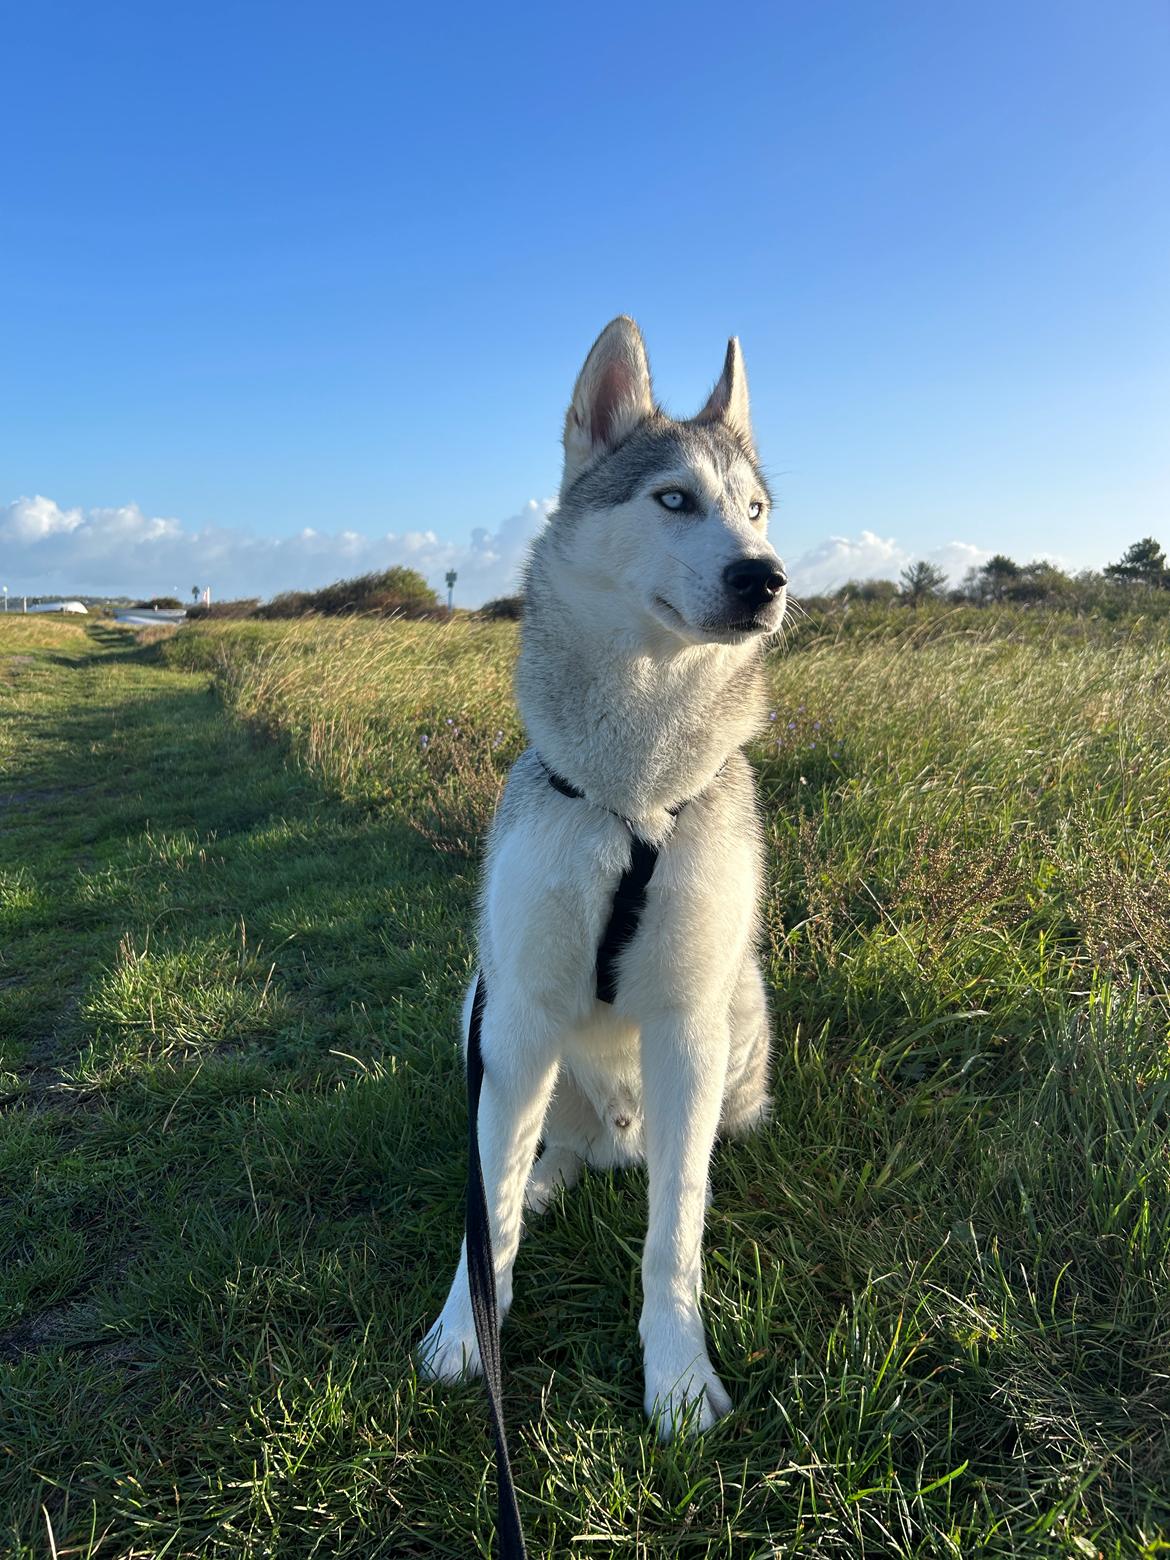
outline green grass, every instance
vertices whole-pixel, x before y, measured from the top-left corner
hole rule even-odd
[[[707,1246],[707,1318],[736,1412],[700,1443],[659,1448],[643,1424],[636,1325],[645,1179],[592,1174],[524,1240],[505,1345],[507,1410],[530,1551],[549,1556],[1152,1555],[1170,1543],[1170,1026],[1170,644],[1148,625],[1060,622],[902,612],[830,639],[807,627],[772,666],[776,719],[756,751],[773,849],[765,933],[777,1042],[774,1120],[763,1134],[718,1150]],[[510,624],[209,623],[154,646],[100,625],[0,620],[0,1549],[15,1556],[463,1556],[488,1553],[494,1497],[480,1388],[439,1392],[416,1381],[409,1351],[443,1298],[461,1224],[464,1119],[454,1021],[470,966],[477,841],[521,734],[508,687],[516,633]]]

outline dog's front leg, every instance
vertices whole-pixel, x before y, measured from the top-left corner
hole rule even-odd
[[[530,1007],[526,1012],[489,993],[481,1037],[484,1071],[478,1118],[479,1151],[490,1225],[498,1307],[502,1319],[511,1304],[513,1267],[521,1231],[523,1194],[557,1071],[551,1033],[536,1020]],[[482,1366],[470,1305],[465,1240],[456,1272],[443,1309],[418,1349],[423,1372],[434,1379],[449,1380],[481,1374]]]
[[[702,1243],[708,1167],[718,1123],[730,1045],[726,1015],[717,1018],[676,1011],[657,1016],[642,1026],[641,1049],[646,1152],[649,1175],[649,1218],[643,1257],[643,1304],[640,1327],[644,1356],[646,1412],[657,1421],[660,1437],[667,1441],[683,1426],[704,1431],[732,1407],[730,1400],[709,1359],[699,1304],[702,1276]]]

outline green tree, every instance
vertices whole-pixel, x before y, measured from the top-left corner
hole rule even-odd
[[[835,599],[841,601],[857,601],[869,604],[886,604],[897,598],[899,594],[898,586],[894,581],[882,578],[861,580],[850,580],[834,592]]]
[[[1071,578],[1053,564],[1045,560],[1035,560],[1019,568],[1017,579],[1005,589],[1005,599],[1024,604],[1037,603],[1056,604],[1072,595],[1074,588]]]
[[[1130,546],[1118,562],[1107,565],[1104,572],[1110,578],[1118,581],[1141,584],[1154,588],[1170,588],[1170,570],[1164,550],[1154,538],[1146,537]]]
[[[438,598],[423,576],[416,571],[400,565],[391,567],[376,578],[387,595],[397,595],[402,601],[421,606],[434,606]]]
[[[1020,566],[1007,555],[996,554],[986,561],[978,571],[984,599],[1001,602],[1019,580],[1022,572]]]
[[[915,608],[923,601],[939,595],[946,582],[945,572],[925,560],[920,560],[904,568],[900,576],[902,598]]]

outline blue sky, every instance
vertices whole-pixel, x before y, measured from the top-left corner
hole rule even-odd
[[[777,542],[808,590],[854,573],[895,573],[906,556],[935,555],[953,569],[994,549],[1098,566],[1151,530],[1170,546],[1170,8],[1161,0],[966,5],[810,0],[770,5],[502,6],[45,4],[9,10],[0,30],[7,79],[0,235],[0,574],[10,588],[268,591],[403,558],[434,576],[455,562],[472,597],[502,587],[557,484],[560,421],[576,369],[599,327],[621,310],[642,322],[659,393],[672,410],[694,411],[717,372],[728,333],[744,342],[759,446],[780,500]]]

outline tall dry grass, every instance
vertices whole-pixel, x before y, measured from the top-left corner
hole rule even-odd
[[[1020,634],[987,611],[922,617],[891,611],[884,630],[850,637],[806,635],[768,659],[773,701],[766,732],[754,748],[774,853],[768,920],[775,958],[789,962],[798,943],[839,961],[858,936],[864,943],[876,921],[910,947],[987,936],[1044,935],[1062,962],[1156,984],[1166,980],[1170,838],[1170,644],[1149,639],[1148,627],[1096,623],[1044,639],[1030,621]],[[395,622],[311,619],[288,625],[208,623],[183,632],[167,651],[183,664],[207,666],[242,718],[287,743],[295,760],[347,798],[389,807],[443,849],[474,856],[511,763],[525,741],[510,688],[518,631],[509,622]]]
[[[524,744],[511,690],[512,669],[518,638],[515,624],[458,620],[448,622],[310,618],[286,624],[200,624],[172,648],[178,664],[210,668],[227,698],[246,721],[288,743],[293,759],[349,799],[390,806],[445,849],[473,853],[498,798],[507,770]]]

